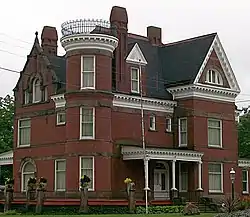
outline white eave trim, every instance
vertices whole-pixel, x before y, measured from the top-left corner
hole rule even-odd
[[[147,63],[146,59],[143,54],[143,53],[140,48],[138,44],[139,43],[136,43],[128,55],[126,59],[127,64],[128,63],[135,64],[147,65]]]
[[[12,165],[13,163],[13,151],[10,151],[2,153],[0,155],[0,166],[5,165]]]
[[[197,162],[201,162],[202,160],[203,153],[199,152],[191,151],[181,151],[176,149],[172,149],[152,148],[146,148],[146,155],[148,159],[163,160],[170,160],[184,161]],[[122,150],[121,151],[123,156],[123,160],[132,160],[143,159],[144,157],[144,153],[143,149],[139,147],[127,146],[122,146]]]
[[[204,70],[211,55],[213,50],[215,51],[216,55],[217,55],[221,65],[224,73],[231,89],[236,92],[240,93],[240,88],[234,73],[232,69],[228,59],[221,43],[219,39],[218,35],[216,35],[214,40],[211,45],[209,50],[202,64],[196,77],[194,81],[194,84],[197,84]]]
[[[55,102],[55,106],[56,108],[60,108],[65,107],[66,101],[64,95],[65,94],[59,94],[57,95],[51,96],[51,99]]]
[[[239,159],[238,162],[238,167],[245,168],[250,168],[250,159]]]
[[[149,98],[143,97],[142,99],[143,105],[143,109],[146,110],[158,112],[162,112],[173,113],[174,111],[174,107],[178,104],[174,101],[166,100],[160,100],[153,98]],[[113,100],[113,106],[118,107],[128,108],[135,109],[141,109],[141,99],[140,97],[123,94],[115,94]]]
[[[232,90],[227,88],[201,84],[193,84],[189,85],[186,85],[169,88],[166,89],[173,95],[174,99],[177,99],[194,97],[207,99],[220,101],[231,102],[235,102],[235,99],[239,93],[238,91]]]

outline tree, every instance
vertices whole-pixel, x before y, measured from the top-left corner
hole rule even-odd
[[[0,153],[14,149],[13,148],[13,132],[14,126],[13,128],[14,112],[14,99],[12,96],[8,95],[5,97],[0,97]]]
[[[242,158],[250,158],[250,113],[247,113],[240,117],[240,121],[238,125],[238,136],[239,152],[239,156]]]

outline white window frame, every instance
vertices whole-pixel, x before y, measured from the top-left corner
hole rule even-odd
[[[212,118],[208,118],[207,121],[207,129],[208,139],[207,137],[208,141],[208,147],[221,148],[223,147],[222,141],[223,125],[222,120]],[[209,142],[209,128],[215,129],[219,129],[220,131],[220,145],[210,145]],[[219,128],[211,127],[209,125],[209,121],[216,121],[220,123],[220,127]]]
[[[54,188],[55,192],[62,192],[66,191],[66,169],[67,165],[66,164],[67,164],[66,159],[57,159],[55,160],[54,171],[55,171],[54,178],[55,176],[54,181]],[[65,188],[63,189],[57,189],[57,173],[60,172],[64,172],[65,174]],[[61,162],[63,161],[65,162],[65,170],[57,170],[57,162]]]
[[[179,162],[179,186],[180,192],[188,192],[188,189],[184,190],[186,189],[182,189],[182,179],[181,181],[182,177],[182,170],[181,172],[182,165],[186,164],[182,162]],[[188,175],[188,170],[187,172],[187,177]],[[186,184],[189,185],[189,183]]]
[[[57,122],[56,121],[57,125],[64,125],[66,122],[66,112],[64,111],[59,111],[61,112],[57,112],[56,116]],[[64,122],[60,122],[60,117],[59,119],[60,115],[65,115],[65,121]]]
[[[166,119],[166,132],[171,132],[172,130],[172,119],[168,117]],[[168,124],[167,122],[168,120]]]
[[[33,98],[32,102],[34,103],[38,103],[42,101],[42,95],[41,86],[39,82],[39,78],[37,78],[33,80],[33,83],[32,88],[33,86],[32,92]],[[36,86],[39,86],[40,88],[39,87],[40,95],[40,100],[36,100],[36,93],[35,95],[36,91]],[[37,80],[38,82],[38,84],[36,85]]]
[[[79,179],[77,180],[80,180],[82,174],[81,173],[82,168],[81,167],[81,162],[83,158],[92,158],[92,166],[93,164],[92,168],[93,166],[92,171],[92,177],[93,177],[91,181],[92,181],[93,185],[92,188],[88,188],[88,191],[95,191],[95,160],[94,156],[80,156],[79,159]],[[79,191],[80,189],[80,184],[79,186]]]
[[[246,172],[246,178],[248,179],[245,180],[243,180],[243,173],[242,176],[242,193],[244,194],[248,194],[249,192],[249,178],[248,178],[249,174],[247,169],[242,169],[242,173],[245,172]],[[246,183],[246,187],[247,187],[246,191],[244,191],[243,187],[243,183]]]
[[[95,138],[95,108],[93,107],[80,107],[80,140],[94,140]],[[82,110],[84,109],[92,109],[93,115],[93,135],[91,136],[83,136],[82,133]]]
[[[206,78],[205,82],[211,84],[221,85],[222,86],[223,84],[223,80],[221,75],[217,70],[213,69],[209,69],[206,74]],[[215,82],[212,81],[213,73],[215,77]]]
[[[210,172],[209,171],[209,164],[211,164],[220,165],[221,167],[221,173],[220,171],[221,179],[221,190],[212,190],[214,189],[210,190],[209,188],[209,193],[223,193],[224,189],[223,191],[224,184],[223,175],[223,163],[209,162],[208,165],[208,189],[209,187],[209,173],[212,173]]]
[[[82,55],[81,58],[81,89],[95,89],[96,85],[96,59],[95,55]],[[92,71],[87,71],[85,72],[92,73],[93,73],[93,86],[87,87],[83,86],[84,84],[83,78],[84,76],[84,67],[83,65],[84,61],[84,57],[89,57],[87,58],[91,57],[93,58],[94,70]]]
[[[188,122],[186,117],[181,117],[183,118],[179,118],[178,121],[178,131],[179,143],[179,147],[187,147],[188,139],[188,125],[187,121]],[[186,131],[181,132],[181,120],[186,120]],[[182,143],[180,142],[182,142],[181,139],[181,135],[182,133],[186,133],[186,142],[187,140],[186,144]]]
[[[156,129],[156,115],[152,114],[151,114],[149,118],[149,129],[153,131],[157,130]],[[151,118],[152,120],[152,127],[151,124]]]
[[[134,93],[140,93],[140,81],[141,77],[140,79],[140,73],[139,68],[135,67],[131,67],[130,75],[131,79],[131,92]],[[138,80],[133,79],[132,76],[132,71],[135,70],[137,71],[137,74]],[[134,81],[138,82],[137,87],[138,90],[136,91],[137,90],[133,90],[132,80],[133,81]]]
[[[25,175],[29,174],[33,174],[35,178],[35,171],[36,173],[35,168],[36,168],[34,164],[29,161],[28,161],[26,162],[22,165],[21,174],[21,192],[26,192],[26,187],[28,186],[25,186],[24,179],[24,169],[26,165],[26,164],[31,163],[32,164],[34,168],[34,172],[25,172]]]
[[[30,147],[31,141],[31,119],[29,118],[21,118],[23,119],[19,119],[18,122],[18,128],[17,143],[17,147],[19,148],[26,147]],[[25,145],[20,145],[20,122],[22,121],[26,121],[29,120],[30,122],[30,127],[29,125],[30,131],[30,143]]]

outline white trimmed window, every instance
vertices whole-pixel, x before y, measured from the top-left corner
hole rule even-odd
[[[30,146],[31,130],[31,120],[29,119],[22,119],[18,120],[18,147],[23,147]]]
[[[178,122],[179,130],[179,145],[180,147],[185,146],[187,146],[187,118],[179,118]]]
[[[131,68],[131,92],[135,93],[139,93],[140,91],[140,80],[139,69],[137,68]]]
[[[171,132],[171,118],[166,118],[166,132]]]
[[[208,146],[213,147],[222,147],[222,121],[220,120],[212,119],[208,119]]]
[[[41,88],[40,81],[38,78],[34,80],[33,83],[33,103],[36,103],[41,101],[42,99],[42,93]]]
[[[81,107],[80,110],[80,139],[94,139],[95,137],[95,109],[93,108],[85,107]]]
[[[35,177],[35,169],[34,165],[30,162],[26,162],[26,164],[25,162],[22,168],[22,174],[21,187],[21,191],[26,191],[27,187],[27,185],[29,178],[34,177]]]
[[[248,194],[249,193],[249,189],[248,176],[248,170],[243,169],[242,172],[242,193],[244,194]]]
[[[214,193],[222,193],[223,191],[223,164],[221,163],[210,163],[208,164],[209,186],[209,192]]]
[[[81,177],[85,175],[87,175],[90,179],[91,181],[89,185],[89,189],[90,191],[94,191],[94,157],[90,156],[91,157],[80,157],[80,175],[79,173],[80,177]]]
[[[180,179],[179,180],[179,184],[180,186],[179,185],[180,192],[187,192],[188,190],[188,164],[184,163],[179,163],[179,175]]]
[[[81,88],[83,89],[87,88],[86,89],[90,88],[91,89],[95,89],[95,56],[81,56]]]
[[[149,125],[149,129],[154,131],[155,129],[156,131],[156,116],[154,115],[150,115],[149,122],[150,122]]]
[[[62,125],[66,123],[66,113],[63,111],[59,112],[57,112],[57,125]]]
[[[209,83],[220,85],[223,85],[223,80],[221,74],[217,71],[215,70],[211,70],[211,69],[207,71],[206,78],[206,82]]]
[[[64,159],[57,159],[59,160],[55,160],[55,191],[65,191],[66,189],[66,160]]]

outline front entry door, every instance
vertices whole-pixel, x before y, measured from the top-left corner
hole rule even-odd
[[[154,172],[154,199],[159,200],[164,200],[169,199],[169,179],[168,174],[166,170],[159,169],[155,169]]]

